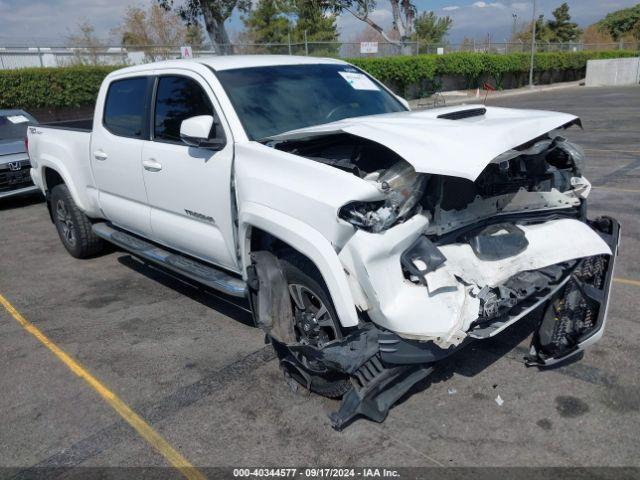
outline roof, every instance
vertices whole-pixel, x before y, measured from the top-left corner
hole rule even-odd
[[[215,56],[196,58],[190,60],[182,59],[161,61],[129,67],[115,71],[111,75],[117,75],[123,73],[130,73],[157,68],[182,67],[189,64],[199,64],[206,65],[217,71],[228,70],[241,68],[288,65],[315,64],[345,64],[347,63],[339,59],[315,57],[287,55],[229,55],[227,56]]]
[[[226,70],[238,68],[257,67],[283,65],[316,64],[344,64],[347,62],[331,58],[325,58],[304,56],[282,55],[232,55],[228,56],[209,57],[196,59],[194,61],[205,64],[216,70]]]

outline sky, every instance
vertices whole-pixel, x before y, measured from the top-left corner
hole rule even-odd
[[[74,0],[0,0],[0,46],[9,45],[39,44],[52,46],[65,44],[69,32],[74,31],[80,22],[87,20],[95,26],[97,35],[104,39],[110,39],[112,29],[118,25],[128,5],[148,5],[152,0]],[[510,36],[515,12],[519,26],[531,20],[533,0],[413,0],[418,11],[433,10],[439,15],[449,15],[453,20],[453,27],[449,35],[450,43],[460,42],[465,36],[478,39],[485,38],[489,33],[493,42],[502,42]],[[569,0],[570,12],[574,20],[582,26],[588,26],[601,18],[608,12],[638,4],[638,0]],[[346,41],[352,39],[365,28],[363,23],[346,13],[339,18],[338,25],[342,39]],[[392,23],[388,0],[378,0],[376,9],[371,17],[387,29]],[[538,11],[548,17],[563,0],[538,0]],[[243,29],[239,14],[234,14],[228,23],[228,28],[232,34]]]

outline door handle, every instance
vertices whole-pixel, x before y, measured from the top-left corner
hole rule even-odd
[[[97,160],[103,161],[107,159],[108,158],[107,154],[103,151],[102,150],[98,150],[94,152],[94,158]]]
[[[151,157],[150,159],[144,160],[143,162],[143,166],[145,170],[152,172],[157,172],[162,170],[162,164],[161,164]]]

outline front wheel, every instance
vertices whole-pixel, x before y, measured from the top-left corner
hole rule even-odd
[[[343,334],[331,298],[323,281],[312,263],[303,257],[296,255],[292,255],[279,259],[287,282],[293,311],[295,336],[298,342],[312,347],[321,348],[330,341],[342,338]],[[288,352],[276,350],[281,360],[287,353],[296,358],[311,380],[308,385],[311,391],[327,397],[334,398],[340,397],[349,390],[351,384],[347,375],[339,372],[325,370],[318,374],[318,365],[313,365],[305,358],[283,346]],[[299,377],[293,377],[299,381]]]
[[[104,248],[104,241],[93,232],[91,223],[89,219],[78,207],[75,203],[66,185],[60,184],[54,187],[51,192],[50,205],[52,217],[60,238],[67,251],[75,258],[85,258],[96,255]]]

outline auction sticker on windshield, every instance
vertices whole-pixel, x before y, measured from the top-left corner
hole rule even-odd
[[[342,71],[338,72],[349,84],[353,88],[357,90],[370,90],[377,91],[379,90],[378,86],[362,73],[354,73]]]

